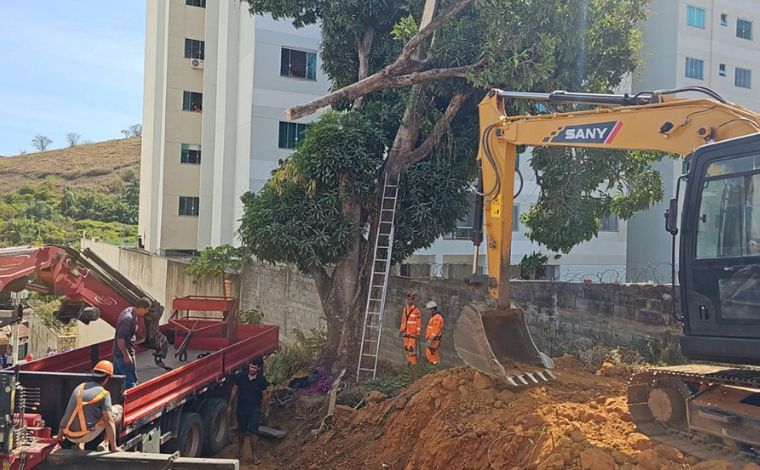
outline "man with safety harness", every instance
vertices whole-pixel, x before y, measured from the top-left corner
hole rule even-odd
[[[433,301],[429,301],[426,306],[431,316],[427,326],[425,335],[426,341],[426,358],[431,364],[436,365],[440,362],[440,349],[441,341],[444,325],[444,318],[438,307],[437,303]]]
[[[109,448],[113,452],[123,451],[116,443],[116,426],[121,420],[123,411],[121,405],[112,405],[110,393],[104,388],[113,373],[113,364],[107,360],[101,360],[93,369],[94,380],[82,383],[76,387],[71,396],[66,410],[62,418],[56,440],[61,441],[65,438],[70,442],[80,445],[94,441],[105,429]]]
[[[412,367],[417,364],[417,358],[418,338],[420,334],[422,321],[420,310],[414,304],[414,293],[410,291],[406,295],[406,300],[407,304],[402,311],[401,323],[399,333],[403,341],[407,364]]]

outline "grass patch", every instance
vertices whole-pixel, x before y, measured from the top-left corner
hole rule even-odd
[[[403,368],[383,377],[353,384],[339,393],[337,403],[352,406],[358,405],[366,394],[371,391],[377,391],[389,396],[394,396],[417,380],[431,373],[437,372],[441,369],[426,362],[423,362],[415,366]]]

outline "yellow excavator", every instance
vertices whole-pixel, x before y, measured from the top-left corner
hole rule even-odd
[[[553,146],[658,151],[679,154],[688,161],[688,174],[679,178],[676,193],[665,215],[665,229],[679,241],[680,318],[683,324],[680,349],[686,359],[731,365],[692,365],[651,368],[632,377],[628,392],[629,408],[634,421],[644,433],[699,457],[701,445],[693,449],[692,436],[709,436],[730,441],[744,451],[760,446],[760,369],[751,367],[760,365],[760,115],[728,101],[703,86],[626,95],[563,92],[532,93],[491,90],[479,105],[480,133],[478,190],[473,240],[475,247],[472,283],[488,291],[487,301],[466,306],[458,319],[454,331],[455,350],[467,364],[514,387],[552,380],[552,360],[537,348],[529,332],[523,310],[509,300],[509,274],[517,146]],[[576,111],[510,116],[507,111],[510,100],[531,100],[547,111],[558,105],[575,105]],[[487,275],[478,275],[478,260],[484,225],[486,236]],[[686,181],[680,220],[678,216],[681,181]],[[698,98],[680,98],[675,95],[687,92],[702,95]]]

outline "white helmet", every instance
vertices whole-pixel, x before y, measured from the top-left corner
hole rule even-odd
[[[427,302],[426,307],[428,309],[437,309],[438,306],[437,303],[431,300],[432,301]]]

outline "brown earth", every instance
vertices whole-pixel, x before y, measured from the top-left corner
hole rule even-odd
[[[109,182],[117,178],[121,172],[131,169],[139,174],[141,137],[78,145],[74,147],[0,158],[0,186],[5,191],[12,191],[26,183],[39,183],[51,176],[59,178],[65,183],[80,189],[86,188],[104,190]]]
[[[643,469],[733,468],[722,462],[702,462],[686,457],[674,448],[658,444],[637,432],[628,414],[624,396],[626,370],[608,364],[596,374],[587,370],[570,355],[557,359],[557,380],[548,385],[523,390],[518,393],[496,389],[490,379],[466,367],[445,370],[424,377],[391,398],[376,393],[366,399],[367,405],[358,410],[339,404],[333,425],[321,433],[312,432],[318,425],[317,414],[301,403],[294,405],[289,419],[276,424],[289,431],[289,437],[281,443],[262,442],[264,465],[256,467],[243,461],[242,469],[265,468],[334,469],[535,469],[539,470],[580,469],[596,470]],[[236,445],[231,445],[223,455],[232,456]]]

